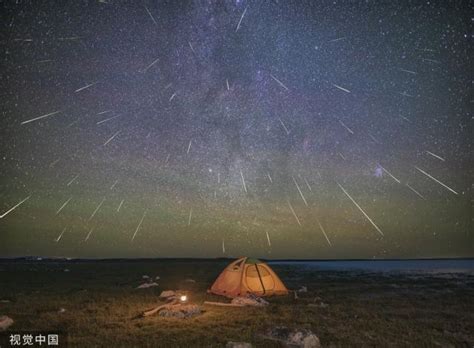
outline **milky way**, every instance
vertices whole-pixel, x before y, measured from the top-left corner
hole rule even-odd
[[[4,4],[1,46],[2,155],[0,209],[0,256],[35,255],[81,257],[206,257],[246,255],[271,258],[357,258],[473,256],[470,197],[473,173],[470,123],[471,62],[469,3],[394,2],[264,1],[102,1],[11,1]]]

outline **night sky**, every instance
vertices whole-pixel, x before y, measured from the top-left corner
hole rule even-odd
[[[472,27],[468,1],[238,1],[80,1],[6,1],[1,12],[1,124],[0,257],[28,255],[78,257],[212,257],[244,255],[269,258],[381,258],[473,256],[471,186],[474,170],[471,145]]]

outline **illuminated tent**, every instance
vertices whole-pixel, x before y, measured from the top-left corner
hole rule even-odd
[[[244,257],[233,262],[226,267],[216,280],[208,292],[232,298],[239,296],[244,296],[248,294],[253,294],[259,296],[286,295],[288,291],[284,284],[270,267],[266,264],[259,260]]]

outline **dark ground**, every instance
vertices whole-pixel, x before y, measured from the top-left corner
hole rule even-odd
[[[0,315],[8,315],[16,321],[10,330],[42,330],[67,332],[71,347],[224,347],[227,341],[248,341],[259,347],[279,347],[278,343],[260,337],[258,333],[278,325],[312,330],[320,339],[323,347],[362,347],[366,346],[389,347],[474,347],[474,274],[424,274],[376,273],[348,271],[326,271],[304,268],[300,265],[272,265],[288,288],[297,289],[304,285],[308,287],[308,293],[300,293],[297,300],[294,296],[270,298],[270,306],[263,308],[233,308],[204,306],[205,314],[191,319],[174,319],[155,316],[137,320],[131,319],[141,312],[161,303],[158,296],[163,289],[185,289],[190,291],[191,301],[200,304],[205,300],[228,301],[223,298],[206,294],[206,290],[229,261],[175,261],[168,260],[112,261],[20,261],[2,260],[0,264]],[[158,288],[134,289],[143,282],[142,275],[160,276]],[[185,282],[188,278],[194,279],[197,283]],[[61,307],[67,311],[59,314]]]

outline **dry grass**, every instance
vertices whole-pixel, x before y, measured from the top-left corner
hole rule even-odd
[[[380,346],[407,347],[440,346],[471,347],[474,343],[474,291],[474,279],[467,275],[450,279],[430,277],[415,278],[405,275],[393,275],[305,270],[295,265],[274,267],[288,287],[295,288],[306,285],[309,291],[296,300],[291,296],[270,299],[271,305],[265,308],[225,308],[205,306],[205,313],[199,317],[182,320],[155,316],[143,319],[132,320],[137,314],[160,303],[157,296],[164,289],[188,289],[191,293],[191,300],[198,304],[206,300],[223,300],[206,294],[206,290],[224,266],[226,262],[182,261],[46,262],[39,263],[2,261],[0,265],[0,299],[10,299],[11,303],[0,303],[0,314],[7,314],[15,320],[14,330],[59,330],[68,332],[71,347],[223,347],[227,341],[248,341],[259,347],[278,347],[277,343],[262,338],[257,335],[266,328],[278,325],[310,329],[317,334],[324,346]],[[136,290],[144,274],[161,277],[159,287]],[[315,302],[315,297],[319,297],[330,306],[323,308],[308,305]],[[185,282],[186,277],[194,279],[196,283]],[[65,308],[66,312],[58,313],[59,308]]]

